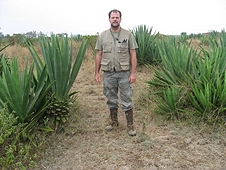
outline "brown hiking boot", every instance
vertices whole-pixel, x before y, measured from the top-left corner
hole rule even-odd
[[[130,136],[136,136],[136,131],[134,130],[133,123],[133,110],[131,110],[133,109],[129,110],[125,112],[127,121],[127,131]]]
[[[107,125],[105,129],[108,131],[111,131],[112,130],[119,125],[118,120],[118,109],[110,109],[110,113],[111,121],[109,125],[108,126]]]

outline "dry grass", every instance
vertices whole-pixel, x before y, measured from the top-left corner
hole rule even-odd
[[[108,133],[104,130],[105,126],[109,119],[109,112],[106,105],[106,100],[102,93],[102,84],[98,85],[94,80],[94,55],[92,51],[88,50],[85,58],[77,78],[72,89],[78,91],[77,102],[71,112],[71,116],[62,133],[54,134],[49,137],[45,147],[45,152],[40,152],[42,158],[37,164],[36,170],[67,170],[71,169],[76,170],[106,170],[110,169],[127,170],[160,170],[164,169],[171,170],[187,169],[210,170],[222,170],[226,168],[226,135],[204,130],[199,127],[192,125],[188,126],[185,122],[179,122],[167,121],[154,113],[155,105],[154,98],[151,98],[148,94],[150,90],[146,82],[152,78],[153,74],[152,69],[148,67],[138,68],[137,75],[137,81],[133,84],[134,90],[134,100],[135,104],[134,121],[137,132],[137,136],[131,138],[126,132],[126,120],[123,112],[119,109],[119,120],[120,124],[118,129]],[[15,54],[20,50],[18,49]]]

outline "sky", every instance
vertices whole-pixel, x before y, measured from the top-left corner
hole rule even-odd
[[[94,35],[110,28],[110,24],[108,18],[108,12],[113,9],[119,9],[122,13],[121,27],[126,29],[133,30],[141,25],[145,25],[154,32],[158,32],[167,35],[179,35],[183,32],[190,34],[204,33],[214,31],[221,31],[226,28],[226,0],[114,0],[110,1],[106,0],[0,0],[0,31],[5,35],[22,34],[32,31],[41,32],[45,34],[56,33],[62,33],[88,35]]]

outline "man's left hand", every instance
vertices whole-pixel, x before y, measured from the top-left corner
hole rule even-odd
[[[131,72],[129,79],[130,84],[134,83],[136,80],[136,74],[132,73]]]

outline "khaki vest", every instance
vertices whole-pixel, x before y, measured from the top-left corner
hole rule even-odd
[[[103,50],[101,64],[101,70],[104,71],[125,71],[130,70],[130,64],[129,45],[129,38],[131,33],[130,32],[126,30],[121,28],[121,30],[118,39],[114,38],[110,31],[111,30],[107,30],[102,33],[102,42]]]

